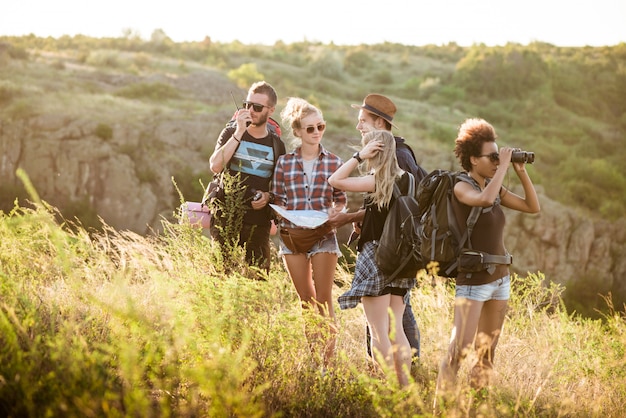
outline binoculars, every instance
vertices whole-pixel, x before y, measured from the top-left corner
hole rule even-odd
[[[511,156],[511,162],[518,163],[526,163],[531,164],[535,161],[535,156],[534,152],[520,151],[514,151]]]

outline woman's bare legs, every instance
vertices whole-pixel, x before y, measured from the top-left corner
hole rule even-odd
[[[495,350],[501,334],[508,306],[508,301],[504,300],[491,300],[484,303],[478,325],[475,343],[475,349],[478,357],[478,361],[473,367],[470,374],[470,383],[473,388],[478,389],[488,386],[493,366]]]
[[[471,347],[475,336],[484,302],[475,301],[465,298],[455,298],[454,322],[447,354],[444,358],[440,366],[437,384],[437,391],[446,391],[452,389],[455,383],[461,360],[466,356],[468,351]]]
[[[489,376],[493,366],[493,360],[497,343],[502,330],[508,304],[508,301],[492,300],[485,302],[481,302],[463,298],[455,298],[454,325],[448,352],[440,367],[437,385],[438,390],[448,390],[455,382],[461,360],[465,358],[473,343],[475,343],[475,347],[478,357],[478,362],[473,366],[470,377],[471,387],[478,388],[486,386],[489,381]]]
[[[403,296],[391,295],[391,307],[393,314],[395,328],[394,333],[389,337],[394,347],[394,364],[399,383],[403,387],[409,384],[409,377],[411,368],[412,352],[411,347],[403,327],[402,319],[406,305],[405,305]]]
[[[338,258],[337,254],[329,253],[317,253],[311,257],[314,284],[316,292],[316,300],[321,314],[330,318],[328,322],[328,330],[324,333],[325,341],[325,349],[324,364],[327,366],[329,362],[334,356],[336,344],[336,339],[337,329],[335,325],[335,316],[332,291]]]
[[[363,297],[362,300],[364,310],[371,332],[371,341],[372,353],[375,359],[377,355],[381,355],[387,366],[394,369],[400,385],[404,386],[408,384],[408,373],[410,369],[411,351],[408,341],[402,327],[402,317],[404,309],[404,302],[401,296],[387,294],[382,296],[370,297]],[[394,337],[393,342],[390,336],[390,315],[388,309],[391,307],[394,317]]]
[[[330,319],[327,331],[307,330],[307,337],[310,342],[322,340],[324,348],[324,365],[327,365],[334,354],[336,341],[336,328],[334,324],[335,317],[332,294],[332,289],[338,256],[331,253],[317,253],[309,259],[303,254],[284,255],[283,260],[301,301],[304,310],[316,305],[321,316],[328,316]]]

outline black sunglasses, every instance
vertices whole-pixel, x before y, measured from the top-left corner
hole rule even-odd
[[[307,133],[310,134],[311,134],[315,131],[316,127],[319,132],[323,132],[325,129],[326,125],[322,123],[315,126],[309,126],[305,128]]]
[[[493,153],[483,155],[479,155],[479,157],[487,157],[489,158],[491,162],[499,162],[499,155],[497,152],[493,152]]]
[[[255,112],[260,112],[262,111],[264,107],[270,107],[265,105],[251,102],[247,101],[244,101],[243,104],[243,108],[246,109],[250,109],[251,106]]]

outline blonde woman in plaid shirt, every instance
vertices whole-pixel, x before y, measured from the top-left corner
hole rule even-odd
[[[325,149],[321,143],[326,125],[321,110],[301,98],[290,98],[282,112],[283,126],[289,127],[294,138],[295,149],[279,158],[274,174],[272,190],[276,204],[288,210],[318,210],[332,214],[336,211],[342,211],[346,205],[347,197],[345,192],[332,187],[326,179],[344,163],[339,157]],[[320,314],[330,319],[328,330],[313,329],[305,331],[313,349],[321,342],[324,346],[323,358],[325,367],[334,354],[336,329],[334,325],[335,314],[333,304],[332,290],[337,262],[341,255],[334,228],[327,233],[305,253],[297,253],[287,248],[281,237],[279,253],[290,276],[304,308],[317,307]],[[280,223],[280,227],[295,227],[283,218]]]

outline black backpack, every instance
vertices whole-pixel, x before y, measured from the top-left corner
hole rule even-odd
[[[464,248],[472,248],[470,239],[473,228],[483,210],[481,207],[473,207],[467,220],[467,230],[462,234],[452,208],[453,191],[455,184],[459,181],[465,181],[479,189],[479,187],[471,177],[465,172],[451,171],[438,169],[431,172],[420,182],[417,193],[417,215],[419,219],[419,252],[426,268],[430,262],[438,262],[438,276],[453,278],[457,277],[459,256]]]
[[[418,270],[425,267],[420,256],[419,235],[419,229],[418,204],[415,193],[416,189],[415,179],[413,175],[407,172],[409,176],[409,187],[406,195],[402,195],[396,182],[393,192],[394,199],[385,221],[382,234],[375,252],[375,260],[380,270],[386,277],[387,284],[396,277],[415,277]]]

